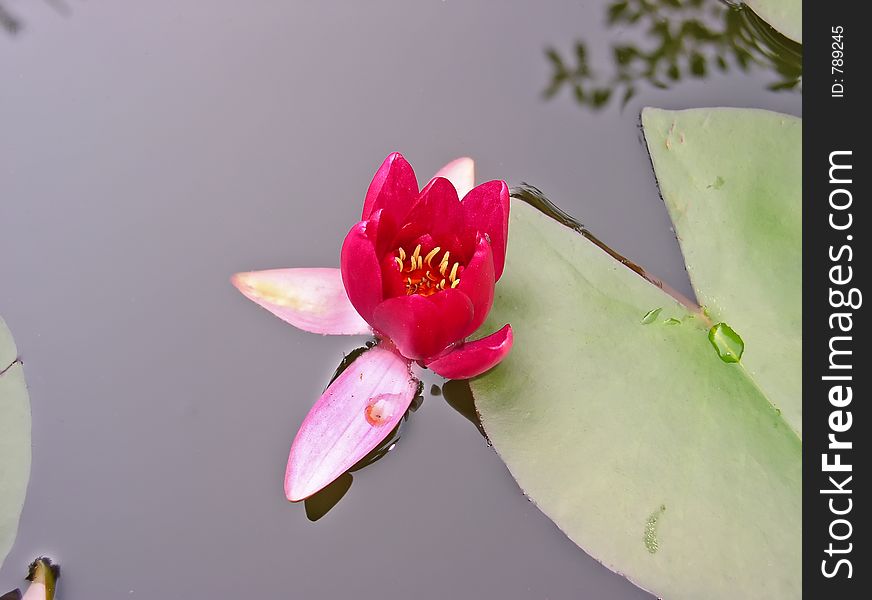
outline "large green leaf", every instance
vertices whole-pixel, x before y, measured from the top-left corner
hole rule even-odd
[[[801,119],[768,111],[743,109],[700,109],[673,111],[646,108],[642,114],[643,127],[661,192],[674,225],[697,296],[715,322],[727,322],[745,341],[746,349],[741,362],[772,403],[782,411],[787,422],[801,437],[801,286],[802,282],[801,241]]]
[[[31,435],[30,407],[21,364],[17,359],[17,351],[11,335],[4,321],[0,317],[0,567],[15,538],[30,472],[31,450],[30,433]]]
[[[744,337],[749,364],[723,362],[707,337],[713,321],[680,303],[587,238],[517,201],[512,208],[509,257],[488,326],[510,322],[515,330],[515,347],[506,361],[471,383],[485,431],[523,490],[576,543],[612,569],[664,598],[764,598],[768,600],[801,596],[801,445],[798,416],[788,421],[785,401],[768,396],[779,380],[760,378],[758,350],[782,352],[785,341],[777,324],[745,314],[748,304],[720,305],[711,309]],[[720,203],[734,202],[732,191],[742,195],[756,189],[761,171],[785,179],[781,161],[792,162],[793,177],[799,178],[797,123],[793,118],[762,113],[717,111],[673,113],[664,134],[673,135],[670,151],[682,143],[693,148],[683,159],[704,165],[710,152],[722,158],[720,168],[704,186],[694,167],[685,168],[686,188],[701,193],[709,183],[721,193]],[[691,227],[703,227],[713,247],[729,251],[711,266],[698,261],[698,272],[723,269],[725,260],[746,256],[744,246],[763,242],[780,231],[750,225],[755,210],[762,220],[775,208],[748,203],[747,214],[726,221],[722,212],[712,211],[708,224],[701,213]],[[799,203],[788,206],[758,193],[758,203],[777,202],[787,222],[798,228]],[[646,134],[650,137],[667,113],[646,112]],[[721,134],[730,129],[720,120],[730,117],[737,132],[722,139],[704,134],[716,125]],[[757,262],[745,263],[748,278],[756,277]],[[771,300],[754,292],[757,301],[769,312]],[[801,357],[784,355],[792,370]],[[796,306],[781,306],[792,315]],[[767,151],[757,156],[758,143]]]
[[[743,0],[751,9],[773,27],[787,37],[802,44],[802,0]]]

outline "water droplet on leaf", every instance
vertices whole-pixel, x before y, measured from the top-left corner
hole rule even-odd
[[[744,343],[741,337],[728,325],[722,322],[715,325],[709,330],[708,338],[712,345],[716,350],[722,361],[729,363],[738,363],[744,351]]]
[[[676,325],[681,324],[681,320],[673,317],[672,318],[666,319],[663,324],[672,325]]]
[[[647,312],[643,317],[641,321],[642,324],[647,325],[653,323],[657,318],[662,310],[663,309],[658,307]]]
[[[381,395],[372,399],[367,405],[364,410],[366,420],[371,425],[376,427],[384,425],[390,421],[394,414],[394,407],[393,396],[389,395]]]

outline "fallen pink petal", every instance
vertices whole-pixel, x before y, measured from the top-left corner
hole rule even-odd
[[[375,448],[400,422],[416,394],[419,381],[411,375],[409,363],[393,351],[379,345],[363,353],[334,380],[311,409],[295,437],[290,453],[285,479],[285,494],[290,501],[300,501],[320,490],[353,466]]]

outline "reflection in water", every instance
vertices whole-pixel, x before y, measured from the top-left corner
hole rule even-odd
[[[3,0],[0,0],[0,31],[13,35],[19,32],[23,27],[23,21],[7,8]],[[63,0],[44,0],[44,2],[50,6],[58,13],[65,16],[69,14],[70,10]]]
[[[801,89],[802,69],[802,46],[780,34],[746,6],[717,0],[616,0],[607,7],[606,21],[609,27],[632,28],[651,41],[651,45],[643,48],[630,43],[616,43],[612,45],[612,73],[608,77],[596,72],[590,67],[586,43],[582,40],[576,42],[572,59],[565,59],[553,48],[546,49],[546,55],[553,68],[551,82],[543,94],[550,99],[566,87],[580,105],[597,110],[620,96],[621,108],[637,93],[640,83],[664,89],[684,78],[705,78],[713,68],[725,72],[735,68],[746,71],[754,64],[774,71],[779,78],[767,87],[773,91]]]
[[[9,34],[15,34],[21,29],[22,25],[19,19],[15,15],[8,11],[2,3],[0,3],[0,30],[1,30]]]

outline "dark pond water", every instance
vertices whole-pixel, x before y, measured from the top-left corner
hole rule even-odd
[[[281,480],[292,435],[343,355],[361,341],[296,332],[242,297],[227,282],[234,271],[287,266],[335,266],[342,238],[357,216],[371,175],[388,152],[402,150],[423,179],[456,155],[474,156],[480,178],[532,183],[609,244],[686,294],[692,292],[640,138],[640,107],[750,106],[800,114],[802,97],[796,90],[769,91],[797,74],[741,44],[747,28],[726,33],[725,7],[713,1],[685,9],[713,27],[715,41],[685,40],[705,61],[667,41],[664,63],[636,62],[632,51],[617,62],[612,45],[652,49],[664,40],[645,34],[663,15],[680,24],[682,10],[607,23],[610,3],[569,1],[261,2],[169,0],[144,3],[0,1],[0,312],[16,336],[28,378],[33,408],[33,470],[18,540],[0,573],[0,593],[17,586],[23,566],[43,552],[64,566],[60,599],[69,600],[136,598],[361,598],[629,599],[650,597],[581,552],[525,498],[480,433],[439,395],[428,393],[388,457],[357,473],[345,497],[322,519],[310,522],[305,507],[284,500]]]

